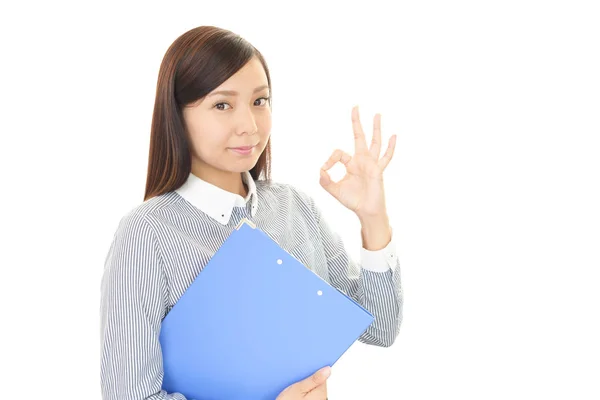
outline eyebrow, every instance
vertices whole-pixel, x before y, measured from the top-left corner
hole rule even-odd
[[[213,96],[219,94],[233,96],[239,95],[239,92],[232,90],[220,90],[222,91],[217,91],[213,92],[206,97],[208,97]],[[254,93],[258,92],[264,89],[270,87],[267,85],[263,85],[261,86],[256,88],[253,92]]]

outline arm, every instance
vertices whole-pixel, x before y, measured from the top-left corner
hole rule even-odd
[[[166,306],[166,282],[163,272],[157,240],[150,226],[143,216],[131,214],[121,220],[105,261],[105,267],[101,285],[101,379],[102,399],[107,400],[187,400],[184,396],[178,393],[169,394],[161,389],[163,373],[162,364],[162,354],[158,337]]]
[[[355,300],[373,314],[375,319],[371,326],[357,339],[363,343],[383,347],[388,347],[392,345],[399,333],[402,320],[403,298],[400,275],[400,264],[396,254],[391,228],[387,231],[388,225],[377,225],[363,222],[362,227],[363,247],[361,251],[361,264],[354,263],[346,251],[340,235],[333,231],[312,199],[311,206],[313,211],[324,248],[328,266],[330,283]],[[381,243],[386,243],[384,237],[390,238],[389,243],[381,250],[368,250],[364,247],[369,242],[374,243],[372,247],[379,249]],[[375,232],[373,228],[383,228],[385,232]]]

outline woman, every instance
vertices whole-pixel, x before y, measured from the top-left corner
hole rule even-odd
[[[233,32],[204,25],[191,30],[176,39],[167,51],[160,67],[152,124],[148,171],[144,201],[121,219],[106,259],[102,285],[101,310],[101,377],[103,399],[186,399],[182,394],[161,390],[163,373],[159,333],[162,320],[242,218],[248,218],[297,258],[328,282],[353,298],[375,316],[374,322],[359,339],[362,343],[385,347],[391,346],[398,334],[402,318],[402,298],[399,261],[396,256],[385,204],[382,174],[394,154],[395,135],[380,159],[380,116],[375,116],[373,141],[368,149],[355,106],[352,112],[356,151],[353,157],[337,149],[322,167],[320,184],[343,205],[356,213],[361,222],[363,245],[360,265],[350,259],[338,234],[332,231],[310,196],[289,184],[273,182],[270,177],[271,81],[266,62],[258,50]],[[326,376],[316,374],[283,390],[277,400],[326,399]],[[346,166],[347,175],[336,184],[326,173],[338,160]]]

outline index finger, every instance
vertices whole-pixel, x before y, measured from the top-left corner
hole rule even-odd
[[[325,382],[324,384],[320,385],[315,388],[304,397],[305,400],[320,400],[324,399],[327,400],[328,398],[327,394],[328,392],[327,387],[327,383]]]

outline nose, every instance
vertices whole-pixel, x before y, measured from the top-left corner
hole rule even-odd
[[[254,116],[252,110],[245,109],[246,111],[241,113],[244,114],[240,118],[241,121],[240,124],[241,129],[239,129],[239,134],[241,135],[245,133],[249,135],[255,134],[258,130]]]

